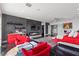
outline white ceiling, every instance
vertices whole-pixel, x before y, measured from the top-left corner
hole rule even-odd
[[[79,15],[79,4],[75,3],[30,3],[33,5],[30,7],[25,6],[25,3],[3,3],[5,4],[1,4],[2,8],[2,11],[3,13],[15,16],[26,18],[36,20],[41,21],[45,22],[43,21],[49,22],[53,20],[55,18],[71,18],[75,16],[75,15]]]

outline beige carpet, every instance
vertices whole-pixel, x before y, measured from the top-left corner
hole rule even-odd
[[[42,38],[34,39],[34,40],[39,42],[43,41],[46,42],[52,46],[52,47],[56,45],[56,43],[52,42],[52,38],[50,37],[44,37]]]

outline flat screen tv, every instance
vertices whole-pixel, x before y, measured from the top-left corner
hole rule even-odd
[[[31,25],[31,30],[36,30],[36,26],[34,24],[32,27]]]

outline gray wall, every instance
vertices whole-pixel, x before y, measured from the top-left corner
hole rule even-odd
[[[27,31],[28,33],[33,32],[39,32],[41,35],[42,29],[41,22],[37,21],[29,20],[27,22]],[[32,26],[35,25],[37,29],[38,25],[40,28],[40,30],[31,30],[31,26]]]
[[[3,14],[2,15],[2,40],[6,40],[7,39],[7,35],[10,31],[15,32],[14,29],[15,31],[14,26],[15,25],[8,25],[7,22],[19,23],[24,24],[21,26],[25,27],[27,33],[31,32],[39,32],[41,35],[42,30],[41,32],[42,28],[41,30],[41,22],[30,20],[22,18],[9,15]],[[36,26],[40,26],[40,30],[36,31],[37,30],[33,31],[31,29],[31,27],[34,23]]]
[[[4,41],[7,37],[7,35],[10,31],[15,32],[14,30],[15,30],[13,25],[10,25],[6,23],[8,22],[19,23],[24,24],[22,26],[26,27],[27,26],[26,23],[26,19],[21,18],[13,16],[3,14],[2,17],[2,31],[3,29],[2,33],[2,37]]]

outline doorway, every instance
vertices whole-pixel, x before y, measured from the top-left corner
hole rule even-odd
[[[56,25],[51,25],[51,36],[57,36],[58,32],[57,34],[58,30],[58,26]]]
[[[42,37],[44,37],[44,25],[42,25]]]

